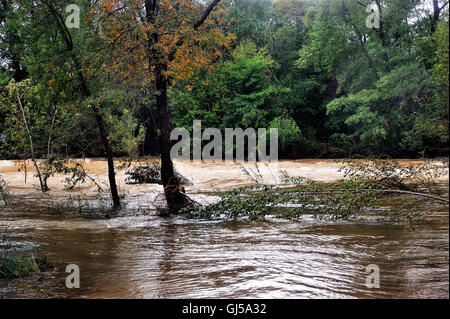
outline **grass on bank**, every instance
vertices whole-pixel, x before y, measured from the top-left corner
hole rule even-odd
[[[36,256],[32,253],[24,254],[18,253],[8,254],[4,254],[0,253],[0,279],[22,278],[27,276],[33,273],[39,273],[53,268],[52,264],[48,260],[45,256]]]
[[[27,251],[29,252],[15,251],[11,249],[11,245],[8,240],[7,231],[0,237],[0,279],[22,278],[34,273],[38,273],[53,269],[52,263],[48,260],[46,256],[40,253]]]

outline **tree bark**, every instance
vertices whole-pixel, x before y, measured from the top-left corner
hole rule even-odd
[[[439,22],[440,14],[443,8],[448,5],[448,1],[447,1],[441,6],[439,6],[439,4],[438,0],[433,0],[433,15],[434,16],[430,17],[431,21],[431,35],[433,35],[435,33],[438,22]]]
[[[157,106],[157,117],[159,125],[160,135],[161,159],[161,176],[164,188],[166,187],[170,178],[174,176],[173,163],[170,156],[171,145],[170,134],[171,130],[168,112],[167,82],[162,71],[167,67],[164,65],[159,65],[156,69],[156,84],[157,94],[156,98]]]
[[[170,121],[168,112],[167,79],[163,71],[167,70],[167,65],[161,61],[161,64],[157,65],[155,71],[157,95],[157,117],[159,125],[160,135],[161,163],[161,176],[164,189],[164,192],[168,207],[170,213],[177,213],[182,207],[186,206],[189,202],[188,198],[184,195],[185,191],[177,177],[175,177],[173,163],[170,155],[172,144],[170,138],[171,132]]]

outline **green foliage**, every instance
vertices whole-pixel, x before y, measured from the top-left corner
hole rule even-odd
[[[387,2],[383,8],[382,21],[382,29],[370,29],[365,26],[366,13],[362,4],[349,1],[335,2],[320,1],[315,8],[309,10],[307,19],[310,30],[307,43],[299,52],[299,58],[295,65],[304,73],[311,69],[328,77],[336,78],[338,85],[335,97],[329,101],[324,100],[327,110],[327,119],[324,125],[329,135],[330,155],[335,156],[349,155],[416,156],[423,154],[437,155],[439,149],[445,153],[444,141],[448,141],[448,119],[444,120],[448,107],[447,97],[433,103],[433,91],[439,91],[436,96],[445,96],[445,84],[448,92],[448,30],[446,39],[444,27],[440,27],[433,37],[434,45],[428,45],[429,31],[426,21],[420,20],[413,24],[405,24],[406,18],[421,4],[415,1],[401,7],[397,2]],[[442,87],[437,90],[433,88],[433,77],[439,77],[435,72],[440,69]],[[448,25],[448,18],[442,13],[440,25]],[[431,57],[432,71],[424,62]]]
[[[36,263],[34,256],[30,256],[24,257],[20,256],[6,257],[0,256],[0,279],[9,278],[19,278],[24,277],[28,275],[32,272],[36,272],[40,270],[39,269]]]
[[[334,128],[343,130],[351,133],[349,138],[357,139],[359,145],[370,149],[380,150],[380,146],[384,144],[386,138],[387,132],[384,126],[385,120],[379,115],[377,111],[376,103],[379,98],[376,91],[365,90],[356,94],[352,94],[347,97],[342,97],[334,100],[327,105],[327,114],[331,117],[329,126]]]
[[[119,156],[129,156],[136,157],[139,155],[140,147],[144,141],[145,133],[143,126],[139,125],[138,120],[133,114],[133,112],[122,106],[126,103],[122,102],[116,106],[115,115],[108,113],[106,114],[105,119],[110,129],[109,137],[115,154]]]
[[[176,126],[181,127],[192,128],[193,119],[202,120],[203,127],[215,127],[222,129],[229,127],[256,128],[267,127],[271,119],[280,112],[280,106],[278,100],[279,96],[289,91],[279,86],[271,84],[271,72],[276,66],[274,62],[265,49],[258,49],[253,42],[244,42],[233,51],[231,60],[224,62],[211,73],[201,70],[194,77],[187,80],[183,85],[172,91],[171,100],[171,106],[173,110],[173,121]]]
[[[299,150],[298,151],[302,137],[301,131],[293,119],[289,117],[276,117],[270,124],[270,128],[277,128],[278,132],[279,154],[282,156],[291,156],[297,154]]]
[[[138,126],[135,111],[140,106],[135,96],[142,94],[124,81],[120,74],[111,74],[106,67],[108,55],[104,54],[108,46],[95,26],[95,21],[89,17],[92,7],[91,1],[80,0],[77,3],[81,8],[81,27],[77,29],[68,29],[66,33],[61,32],[59,21],[45,4],[38,4],[20,0],[11,2],[5,24],[0,27],[0,35],[4,33],[15,33],[14,44],[11,48],[6,42],[5,52],[13,50],[19,54],[20,65],[27,70],[27,82],[34,91],[26,95],[30,116],[33,136],[36,140],[38,158],[46,155],[45,143],[40,143],[39,138],[45,139],[50,134],[43,134],[45,129],[49,129],[53,113],[57,113],[52,134],[53,138],[53,151],[57,157],[104,156],[104,150],[98,138],[98,128],[93,112],[92,106],[98,107],[106,120],[106,129],[111,132],[110,137],[115,154],[121,156],[127,155],[135,156],[143,142],[145,132]],[[5,129],[0,128],[0,135],[5,141],[0,147],[0,158],[22,158],[28,151],[24,145],[19,145],[17,141],[17,133],[12,134],[11,123],[5,123]],[[51,4],[63,21],[66,15],[65,7],[73,2],[63,0]],[[11,122],[11,115],[8,110],[15,103],[10,99],[4,109],[0,109],[0,121]],[[11,54],[4,53],[0,47],[1,59],[14,65]],[[84,83],[89,91],[89,99],[86,95]],[[42,129],[36,129],[37,123]]]
[[[445,89],[444,94],[442,97],[448,104],[449,84],[448,78],[449,72],[449,22],[445,20],[441,20],[433,37],[434,45],[436,51],[432,62],[434,62],[433,69],[433,74],[434,74],[436,83],[441,86]]]
[[[46,256],[41,253],[19,252],[13,250],[7,236],[7,232],[6,232],[0,236],[0,279],[19,278],[25,277],[34,272],[42,272],[53,268],[52,263],[48,260]]]
[[[414,129],[417,133],[423,135],[428,141],[427,149],[432,154],[438,153],[440,149],[445,149],[448,154],[449,131],[449,77],[449,33],[448,14],[438,25],[436,31],[433,36],[431,42],[431,47],[435,53],[428,61],[432,65],[431,74],[432,87],[428,90],[431,97],[430,103],[424,104],[421,111],[417,116]]]
[[[37,156],[42,156],[47,153],[48,137],[52,134],[54,139],[65,134],[63,129],[54,132],[54,126],[52,123],[57,108],[46,101],[42,91],[42,87],[30,80],[26,80],[18,83],[12,80],[0,91],[0,104],[5,115],[5,120],[3,128],[3,142],[0,147],[0,156],[11,158],[23,158],[23,156],[30,156],[30,151],[29,134],[31,134]],[[29,132],[26,130],[28,125]]]
[[[0,279],[18,278],[22,278],[27,276],[35,272],[41,272],[54,267],[52,265],[45,256],[36,256],[33,254],[23,254],[18,253],[10,254],[2,253],[0,256]]]

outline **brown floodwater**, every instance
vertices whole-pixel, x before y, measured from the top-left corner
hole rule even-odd
[[[32,167],[28,167],[28,182],[24,184],[24,173],[18,162],[0,160],[0,172],[6,180],[16,203],[7,207],[0,202],[0,235],[7,229],[9,245],[18,250],[30,250],[40,246],[57,268],[55,277],[62,279],[66,277],[65,268],[68,264],[78,264],[81,274],[80,289],[68,289],[61,283],[52,287],[59,296],[89,298],[449,298],[449,212],[434,203],[429,203],[431,210],[426,216],[412,224],[380,220],[369,215],[349,220],[320,220],[307,215],[298,220],[236,221],[215,221],[187,220],[181,216],[166,218],[154,216],[155,208],[160,200],[162,187],[158,185],[125,185],[123,171],[118,174],[119,186],[124,197],[125,207],[116,217],[108,219],[100,218],[102,208],[98,200],[85,195],[96,187],[85,185],[72,191],[65,191],[60,185],[61,176],[50,180],[51,193],[43,197],[38,193]],[[205,203],[215,201],[214,191],[228,189],[252,183],[239,165],[222,163],[198,164],[180,161],[175,167],[195,184],[187,188],[192,198]],[[331,182],[342,177],[338,171],[339,165],[331,160],[282,161],[277,165],[293,176],[301,176]],[[380,271],[380,288],[366,288],[366,266],[376,264]],[[90,174],[100,179],[106,179],[106,162],[93,160],[85,165]],[[266,183],[278,182],[281,177],[277,167],[261,167],[258,168]],[[15,285],[7,281],[0,281],[0,293],[5,297],[16,297]],[[61,210],[58,205],[66,201],[90,206],[84,210]],[[448,197],[448,175],[440,180]]]

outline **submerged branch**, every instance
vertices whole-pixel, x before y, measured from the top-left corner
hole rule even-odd
[[[190,218],[199,218],[214,219],[246,217],[253,219],[262,219],[269,215],[284,218],[295,218],[305,214],[311,214],[315,216],[327,216],[335,218],[346,218],[357,215],[368,210],[377,211],[380,217],[387,217],[411,220],[430,208],[426,201],[422,202],[423,206],[410,207],[410,201],[404,201],[398,200],[386,203],[387,194],[412,195],[442,202],[449,204],[449,199],[443,197],[440,193],[439,188],[435,181],[437,177],[447,174],[448,170],[445,165],[441,167],[427,163],[413,166],[404,167],[393,161],[371,160],[361,161],[345,160],[341,169],[344,173],[345,179],[333,184],[319,182],[302,178],[289,177],[285,171],[280,171],[284,180],[290,183],[292,187],[286,188],[275,185],[270,186],[259,183],[263,178],[258,174],[250,174],[249,169],[244,169],[255,185],[228,192],[222,193],[219,201],[210,205],[200,206],[192,205],[183,211]]]
[[[319,191],[305,192],[301,192],[297,194],[305,195],[324,194],[329,194],[341,192],[373,192],[392,193],[405,194],[422,197],[433,199],[444,202],[449,203],[449,199],[448,199],[430,194],[417,192],[400,190],[388,189],[341,189],[343,190],[337,189],[338,190]]]

